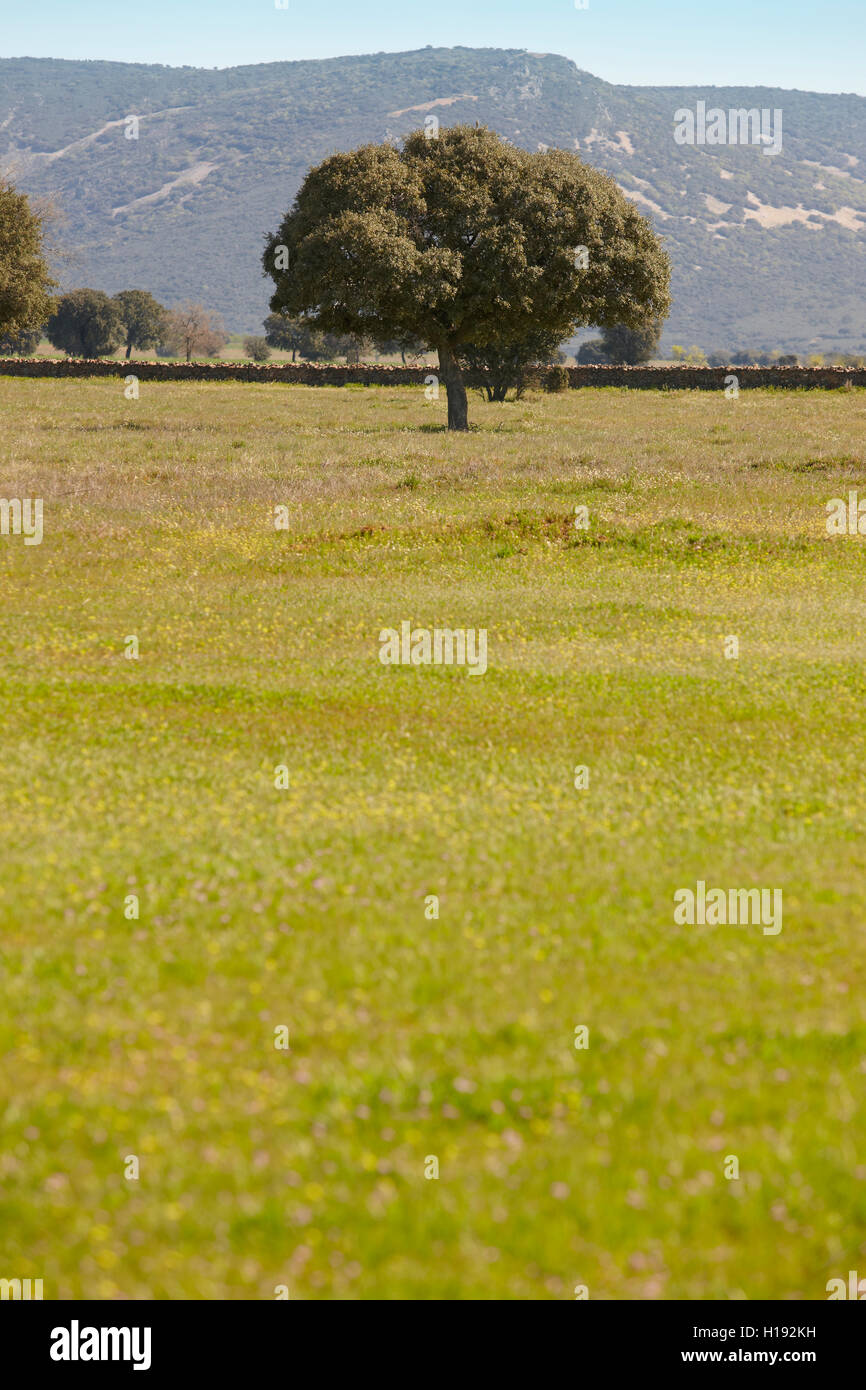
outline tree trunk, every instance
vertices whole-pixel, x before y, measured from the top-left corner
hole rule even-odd
[[[448,430],[468,431],[468,403],[467,394],[460,366],[449,345],[444,343],[437,345],[440,373],[445,384],[447,394],[448,416]]]
[[[128,342],[127,346],[126,355],[125,353],[126,360],[130,360],[132,349],[132,344]]]

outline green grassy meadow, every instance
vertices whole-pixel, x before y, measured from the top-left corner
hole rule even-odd
[[[826,535],[826,501],[866,487],[866,392],[570,392],[493,406],[473,395],[468,435],[443,431],[445,405],[413,389],[143,383],[136,402],[114,381],[0,379],[1,495],[44,498],[43,544],[1,536],[0,781],[0,1090],[0,1275],[43,1278],[47,1298],[272,1299],[283,1284],[293,1299],[573,1299],[578,1284],[594,1299],[824,1299],[827,1279],[866,1269],[866,804],[864,538]],[[489,670],[381,665],[378,632],[413,625],[487,628]],[[783,888],[784,927],[674,925],[673,893],[702,879],[710,886]],[[289,530],[274,529],[275,506],[289,506]],[[574,788],[575,765],[589,767],[589,788]],[[589,507],[589,529],[574,529],[577,505]]]

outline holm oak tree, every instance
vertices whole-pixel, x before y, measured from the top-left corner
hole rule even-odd
[[[462,345],[526,341],[541,331],[564,341],[579,325],[638,324],[664,317],[669,309],[669,261],[650,225],[608,176],[584,164],[575,153],[554,149],[532,154],[509,145],[485,126],[454,125],[429,138],[424,131],[414,132],[399,150],[386,143],[335,154],[310,171],[278,230],[268,237],[262,263],[276,285],[270,304],[274,312],[302,316],[320,329],[378,341],[412,336],[436,349],[447,394],[449,429],[467,429],[467,398],[460,358]]]
[[[43,215],[29,203],[27,196],[0,177],[0,331],[7,342],[39,340],[39,331],[49,316],[52,307],[51,294],[56,282],[51,278],[45,256]]]
[[[167,311],[149,292],[133,289],[117,293],[113,298],[118,309],[126,334],[126,358],[130,360],[133,349],[144,350],[157,347],[162,340],[167,324]]]
[[[46,334],[52,345],[68,355],[92,359],[112,355],[125,338],[125,330],[118,305],[104,292],[88,288],[80,288],[61,295],[54,303],[54,309],[46,325]]]

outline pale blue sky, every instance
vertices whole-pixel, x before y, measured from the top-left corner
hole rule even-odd
[[[457,45],[562,53],[583,68],[613,82],[654,85],[767,85],[816,91],[866,93],[866,0],[589,0],[589,9],[577,10],[573,0],[294,0],[278,10],[274,0],[111,0],[0,0],[0,56],[87,58],[214,67],[259,62]]]

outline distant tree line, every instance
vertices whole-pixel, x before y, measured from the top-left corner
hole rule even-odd
[[[55,296],[57,286],[48,269],[45,241],[45,215],[8,182],[0,178],[0,354],[29,355],[35,352],[44,332],[53,346],[69,355],[93,358],[112,355],[123,346],[129,359],[134,351],[153,348],[166,355],[214,355],[228,338],[219,320],[201,305],[185,304],[169,311],[146,291],[131,288],[112,296],[86,287]]]
[[[183,356],[189,362],[194,356],[214,356],[228,339],[218,317],[200,305],[187,302],[169,311],[148,292],[136,289],[123,291],[111,297],[99,290],[77,289],[59,297],[44,328],[50,344],[69,355],[91,358],[110,356],[123,347],[128,360],[134,352],[155,349],[160,356]]]
[[[636,365],[658,358],[661,324],[656,323],[637,330],[618,325],[604,331],[600,337],[583,342],[575,358],[580,365],[599,364]],[[801,364],[801,355],[791,352],[741,349],[729,350],[719,349],[706,353],[697,345],[686,347],[675,344],[670,351],[673,358],[686,364],[715,367],[734,366],[796,366]],[[816,366],[835,364],[849,366],[864,366],[866,361],[862,355],[840,353],[825,355],[818,353],[805,353],[805,365]]]
[[[392,355],[399,352],[405,365],[407,358],[416,359],[426,351],[424,343],[414,337],[375,341],[367,335],[360,336],[319,330],[301,316],[296,316],[283,312],[271,312],[264,321],[264,337],[247,337],[243,339],[245,352],[255,360],[265,361],[273,349],[291,353],[293,363],[299,359],[314,362],[331,362],[343,356],[348,364],[354,364],[372,355]]]
[[[219,318],[201,305],[187,303],[170,310],[165,308],[148,292],[136,289],[123,291],[112,297],[99,290],[84,288],[65,293],[43,304],[41,314],[24,326],[11,326],[0,321],[0,353],[7,355],[32,355],[44,334],[53,347],[73,357],[96,358],[110,356],[124,347],[126,360],[136,351],[156,350],[163,357],[183,356],[188,361],[197,356],[215,356],[228,339]]]

